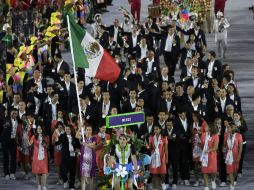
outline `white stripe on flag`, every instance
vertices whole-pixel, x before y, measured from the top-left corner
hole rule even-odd
[[[92,56],[86,53],[87,55],[87,59],[90,67],[85,69],[86,75],[88,77],[95,77],[97,70],[99,66],[104,53],[104,50],[102,46],[101,46],[87,31],[81,43],[81,47],[82,46],[84,50],[89,50],[89,48],[92,42],[96,42],[99,46],[100,48],[99,53],[96,53],[96,55]]]

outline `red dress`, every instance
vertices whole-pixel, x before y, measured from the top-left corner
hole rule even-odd
[[[242,136],[242,135],[238,133],[234,133],[236,134],[233,147],[232,149],[233,157],[233,161],[232,165],[227,164],[226,166],[227,172],[227,174],[236,173],[237,173],[239,164],[239,162],[237,162],[237,160],[239,153],[239,148],[241,145],[243,141]],[[229,148],[228,145],[227,141],[228,139],[228,133],[225,133],[224,140],[224,146],[225,146],[227,151],[225,152],[227,153]]]
[[[38,160],[39,146],[39,140],[34,137],[36,136],[33,136],[31,140],[32,140],[34,147],[33,157],[32,166],[32,173],[35,174],[47,174],[48,172],[48,159],[47,150],[44,146],[44,159],[42,160]],[[49,141],[48,137],[45,137],[45,140],[48,145]]]
[[[161,140],[160,140],[158,148],[159,150],[160,156],[160,160],[161,164],[160,167],[154,168],[153,168],[151,163],[150,165],[150,170],[151,174],[165,174],[167,173],[166,162],[166,157],[164,149],[165,146],[163,146],[168,144],[168,142],[167,137],[165,137],[161,136]],[[150,136],[149,140],[149,144],[152,146],[152,150],[151,154],[153,154],[155,150],[155,145],[154,141],[155,135],[154,136]]]
[[[211,173],[216,173],[217,171],[217,150],[215,150],[213,151],[208,153],[208,165],[207,167],[203,167],[202,165],[201,169],[202,173],[208,174]],[[211,136],[208,142],[208,147],[209,149],[213,147],[214,147],[214,146],[216,142],[219,143],[219,137],[216,133],[216,135]],[[203,133],[201,137],[201,141],[203,145],[205,144],[206,134],[207,133]]]
[[[102,144],[101,146],[97,148],[96,153],[96,163],[99,170],[99,174],[101,175],[103,174],[104,160],[104,156],[106,153],[105,151],[104,155],[102,152],[103,146]],[[102,142],[102,138],[98,135],[100,134],[96,134],[96,145],[100,144]],[[110,140],[110,136],[109,134],[105,134],[105,138],[106,140]]]

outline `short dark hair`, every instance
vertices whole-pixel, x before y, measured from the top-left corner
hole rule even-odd
[[[209,51],[210,55],[215,58],[216,56],[216,55],[215,51]]]

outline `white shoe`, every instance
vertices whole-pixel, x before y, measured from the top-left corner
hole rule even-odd
[[[42,190],[41,185],[38,185],[38,186],[37,190]]]
[[[205,187],[204,190],[209,190],[209,187]]]
[[[234,190],[234,188],[235,190],[234,185],[230,185],[230,190]]]
[[[172,184],[172,189],[176,189],[177,187],[177,185],[176,184]]]
[[[237,184],[237,181],[234,181],[234,186],[238,185]]]
[[[220,187],[226,187],[226,183],[225,182],[221,182]]]
[[[190,185],[189,180],[184,180],[184,185],[189,186]]]
[[[68,186],[68,182],[65,182],[64,184],[64,188],[67,188]]]
[[[211,182],[212,186],[212,189],[215,190],[216,188],[216,182],[214,181]]]
[[[16,178],[14,174],[10,174],[10,179],[12,180],[16,180]]]
[[[162,185],[162,190],[166,190],[166,184],[164,182]]]
[[[5,179],[8,180],[10,180],[10,176],[9,175],[5,175]]]
[[[76,190],[73,188],[69,189],[72,190]]]
[[[199,181],[196,181],[193,186],[196,187],[200,186],[199,185]]]
[[[42,186],[42,190],[46,190],[48,189],[44,186],[43,188]]]

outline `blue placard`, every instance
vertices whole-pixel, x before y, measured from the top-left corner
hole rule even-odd
[[[141,124],[145,122],[145,116],[144,112],[133,112],[129,113],[121,114],[109,116],[106,117],[106,127],[108,128],[112,128],[126,126],[132,125]]]

